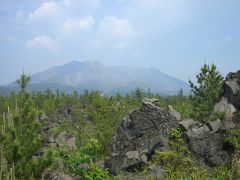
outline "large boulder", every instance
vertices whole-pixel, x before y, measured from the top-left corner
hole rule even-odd
[[[149,156],[153,154],[155,150],[159,149],[163,149],[167,147],[168,141],[168,136],[171,129],[177,127],[177,120],[169,114],[169,112],[159,106],[155,99],[153,100],[146,100],[146,98],[143,102],[141,107],[129,113],[123,120],[115,135],[112,140],[112,151],[110,156],[108,160],[106,160],[106,165],[112,173],[116,173],[122,170],[130,170],[146,162],[149,158]]]
[[[168,105],[168,110],[171,116],[175,117],[179,122],[181,119],[181,114],[172,107],[174,106]]]
[[[215,104],[214,109],[214,111],[212,112],[217,113],[225,113],[225,117],[227,121],[232,120],[233,116],[234,118],[234,113],[236,113],[236,109],[232,104],[228,103],[228,102],[226,98],[222,98],[219,102]]]
[[[217,120],[214,122],[209,122],[208,126],[199,122],[197,122],[191,119],[187,119],[179,123],[183,130],[185,130],[185,135],[189,148],[190,149],[192,153],[203,158],[207,164],[211,166],[222,165],[226,164],[229,161],[230,157],[228,152],[227,152],[223,149],[225,142],[225,137],[223,133],[221,133],[222,122],[221,120]]]
[[[225,81],[224,82],[224,97],[226,97],[230,103],[231,102],[237,109],[240,109],[240,70],[235,73],[229,73],[227,76]]]

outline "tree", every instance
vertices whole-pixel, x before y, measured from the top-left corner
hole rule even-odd
[[[133,93],[134,96],[138,102],[141,102],[142,98],[143,98],[144,94],[143,90],[138,87],[137,87]]]
[[[211,113],[215,104],[219,99],[219,97],[223,90],[222,83],[223,83],[223,79],[222,75],[218,72],[216,67],[213,63],[211,66],[205,64],[204,65],[201,69],[200,73],[196,76],[198,85],[194,85],[193,81],[189,81],[191,89],[191,92],[194,94],[190,96],[190,98],[193,108],[193,117],[196,118],[201,121],[205,121],[206,119]]]
[[[21,92],[24,92],[28,83],[29,83],[30,79],[31,79],[30,76],[25,75],[23,71],[23,74],[21,74],[19,80],[18,78],[16,82],[20,85],[21,89]]]
[[[39,179],[40,174],[45,168],[51,164],[52,160],[52,155],[50,151],[47,151],[44,155],[33,158],[33,157],[37,151],[41,147],[41,143],[42,139],[40,131],[40,125],[37,120],[37,114],[34,103],[32,99],[28,93],[22,93],[20,97],[19,111],[14,114],[8,112],[5,117],[8,119],[3,119],[3,121],[6,121],[4,131],[0,132],[0,148],[4,152],[2,152],[8,164],[9,168],[14,165],[15,172],[14,173],[17,179],[34,179],[33,177]]]
[[[180,89],[177,93],[177,96],[182,97],[183,97],[183,89],[181,87]]]

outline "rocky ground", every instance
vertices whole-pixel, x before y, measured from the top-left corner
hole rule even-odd
[[[226,115],[225,120],[216,119],[212,120],[211,116],[206,124],[193,119],[181,119],[181,114],[176,111],[171,105],[167,109],[163,109],[158,103],[156,99],[144,99],[141,107],[128,114],[123,120],[112,141],[112,150],[108,160],[106,160],[106,167],[108,167],[113,174],[117,174],[120,171],[129,171],[140,166],[148,161],[154,153],[154,151],[168,149],[169,133],[172,128],[180,127],[184,132],[184,139],[195,159],[204,163],[206,166],[213,167],[221,165],[225,165],[229,162],[234,151],[234,147],[225,141],[228,136],[227,131],[236,128],[240,128],[239,114],[240,106],[240,70],[236,73],[230,73],[224,82],[224,92],[222,97],[219,102],[215,105],[212,117],[216,113],[225,113]],[[155,178],[159,178],[163,171],[163,167],[151,166],[149,173],[155,174]],[[141,178],[140,176],[136,179]]]
[[[180,113],[175,110],[172,106],[168,106],[168,109],[162,108],[157,99],[143,99],[141,107],[129,112],[123,119],[115,135],[112,139],[111,152],[105,162],[105,167],[109,168],[112,175],[116,175],[120,172],[130,172],[135,171],[140,168],[149,160],[155,152],[168,149],[169,133],[173,128],[181,128],[184,133],[184,140],[192,154],[195,160],[209,167],[214,167],[220,165],[225,165],[230,161],[234,151],[234,147],[225,141],[228,136],[227,131],[236,128],[240,128],[239,114],[240,110],[240,70],[236,73],[230,73],[224,82],[224,92],[221,98],[214,108],[213,116],[217,113],[226,113],[225,121],[218,118],[214,119],[211,116],[206,124],[193,119],[182,119]],[[52,129],[58,127],[61,123],[62,119],[67,119],[71,122],[71,117],[72,109],[70,105],[59,110],[56,118],[53,122],[49,117],[44,114],[39,118],[39,122],[45,123],[42,130],[45,134],[43,146],[39,153],[51,144],[58,146],[67,145],[70,151],[76,150],[76,138],[64,131],[54,134],[50,133]],[[52,172],[47,170],[44,174],[44,179],[53,179],[66,180],[77,179],[69,175],[64,174],[61,170],[61,165],[59,165],[59,170]],[[148,173],[152,175],[156,178],[159,178],[164,170],[163,167],[154,164],[149,167]],[[145,175],[120,175],[119,174],[118,179],[145,179]]]

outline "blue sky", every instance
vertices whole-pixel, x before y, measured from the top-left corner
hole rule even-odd
[[[23,69],[30,74],[39,72],[49,67],[66,63],[73,60],[86,61],[96,60],[110,66],[117,65],[125,65],[135,67],[151,67],[158,68],[163,72],[185,81],[193,79],[204,63],[215,63],[222,74],[225,75],[230,71],[240,70],[240,0],[234,0],[54,0],[0,0],[0,84],[7,84],[17,78]]]

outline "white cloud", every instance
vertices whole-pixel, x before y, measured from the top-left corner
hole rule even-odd
[[[66,8],[70,9],[74,11],[74,10],[78,10],[78,11],[78,13],[80,13],[82,12],[79,12],[79,10],[82,11],[86,12],[87,11],[92,11],[99,5],[100,1],[101,0],[90,0],[92,1],[88,0],[61,0],[63,1],[59,1],[59,4],[65,7]]]
[[[32,38],[34,39],[28,40],[25,44],[25,46],[29,48],[42,48],[55,51],[58,50],[58,46],[56,42],[50,37],[45,35],[41,35],[43,36],[39,36]]]
[[[88,30],[94,25],[95,21],[92,16],[88,16],[84,18],[75,18],[67,19],[64,24],[63,27],[63,32],[74,32],[80,30]]]
[[[193,8],[191,9],[193,2],[189,0],[130,0],[128,4],[124,10],[124,15],[129,18],[136,28],[145,35],[149,37],[149,36],[157,34],[159,36],[172,31],[177,27],[191,20],[194,17],[189,16],[189,12],[191,12]]]
[[[123,19],[113,16],[106,16],[100,21],[98,29],[96,31],[96,37],[91,40],[90,41],[89,46],[93,48],[102,48],[105,46],[118,50],[126,49],[135,37],[137,37],[138,33],[137,32],[134,28],[129,20],[125,18]]]
[[[135,35],[135,31],[130,22],[128,19],[118,19],[117,17],[113,16],[106,16],[100,23],[99,29],[99,33],[104,34],[102,35],[112,36],[118,38],[130,38],[134,36]]]
[[[28,15],[27,20],[30,21],[42,21],[59,20],[62,22],[68,18],[72,17],[81,16],[93,13],[96,8],[98,7],[100,0],[90,0],[92,1],[86,0],[53,0],[51,1],[42,3],[40,7],[39,7]]]
[[[47,2],[43,3],[40,7],[33,12],[28,15],[28,19],[33,21],[36,20],[45,20],[54,16],[57,12],[59,8],[55,1],[50,1],[52,2]]]

